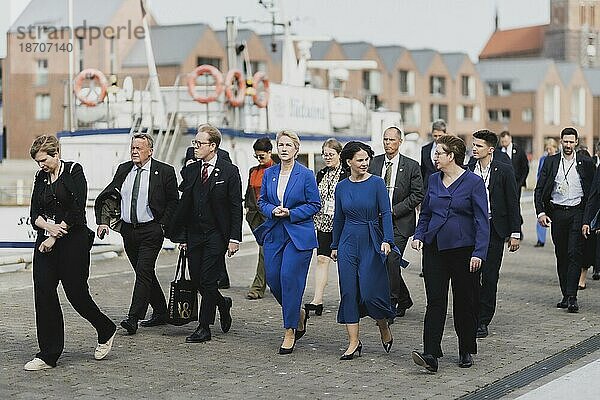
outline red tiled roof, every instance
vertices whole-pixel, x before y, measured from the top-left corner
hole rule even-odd
[[[534,53],[541,54],[544,43],[544,36],[545,30],[548,25],[540,25],[514,29],[495,31],[490,38],[478,57],[482,59],[508,57]]]

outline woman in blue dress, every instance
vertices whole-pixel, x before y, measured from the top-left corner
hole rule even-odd
[[[349,360],[362,353],[362,344],[359,338],[359,319],[364,316],[369,316],[375,319],[379,327],[383,347],[388,354],[394,341],[387,320],[396,316],[390,304],[389,281],[385,261],[394,244],[391,212],[388,192],[382,178],[368,173],[369,163],[374,153],[368,145],[360,142],[349,142],[344,147],[341,154],[342,165],[348,165],[350,169],[350,177],[338,183],[335,193],[335,203],[332,250],[332,259],[338,262],[339,282],[341,299],[337,317],[338,323],[346,324],[349,340],[348,348],[340,359]]]

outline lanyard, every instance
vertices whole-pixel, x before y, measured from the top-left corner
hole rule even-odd
[[[564,175],[564,179],[568,186],[569,183],[568,182],[567,176],[575,163],[576,160],[574,156],[573,160],[568,168],[566,172],[565,173],[564,158],[561,161],[562,170]]]

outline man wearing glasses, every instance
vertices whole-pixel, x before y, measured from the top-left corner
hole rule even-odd
[[[199,325],[195,332],[186,338],[187,343],[198,343],[211,340],[210,325],[214,324],[217,306],[219,310],[221,330],[225,333],[229,331],[232,321],[230,310],[232,306],[231,298],[222,296],[218,289],[218,281],[222,273],[222,260],[225,253],[231,257],[239,250],[239,244],[242,239],[242,213],[241,180],[237,167],[218,156],[217,150],[221,142],[221,134],[218,129],[209,125],[201,125],[193,142],[196,157],[200,161],[189,165],[182,170],[183,181],[180,187],[183,193],[172,224],[179,229],[173,240],[181,243],[183,248],[187,248],[190,273],[192,281],[202,296],[199,309]]]
[[[403,132],[397,127],[393,126],[386,129],[383,135],[383,143],[385,154],[375,156],[369,168],[369,172],[382,177],[388,189],[392,211],[395,244],[403,255],[408,239],[415,233],[416,219],[415,209],[420,204],[424,197],[423,183],[419,164],[414,160],[400,154],[399,149],[404,137]],[[401,317],[405,316],[406,309],[410,308],[413,304],[409,291],[401,275],[401,267],[409,265],[397,253],[391,252],[387,259],[387,265],[390,282],[390,291],[392,304],[396,309],[396,316]]]
[[[265,170],[275,164],[271,158],[272,152],[272,144],[268,138],[262,138],[255,141],[253,145],[254,154],[254,158],[258,161],[258,165],[250,168],[247,189],[245,196],[244,203],[246,211],[246,220],[253,231],[266,220],[258,209],[257,202],[260,196],[263,175]],[[259,245],[259,255],[255,278],[246,296],[250,300],[256,300],[263,297],[266,289],[266,280],[264,263],[263,248]]]

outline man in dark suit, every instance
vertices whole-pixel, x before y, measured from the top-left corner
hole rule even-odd
[[[578,143],[578,133],[572,126],[561,130],[561,152],[546,158],[538,179],[534,193],[536,213],[539,223],[545,227],[551,226],[551,233],[555,249],[555,254],[557,262],[557,270],[563,299],[557,304],[557,308],[567,308],[569,312],[578,312],[577,293],[583,254],[583,240],[582,231],[584,208],[589,195],[594,174],[594,167],[592,159],[588,157],[582,159],[577,157],[574,150]]]
[[[173,219],[173,226],[180,228],[180,232],[174,240],[180,242],[187,251],[191,278],[202,297],[199,309],[199,325],[193,334],[186,338],[187,343],[198,343],[211,340],[210,325],[214,324],[217,306],[219,310],[221,330],[225,333],[229,331],[232,321],[230,310],[232,306],[231,298],[222,296],[218,289],[218,281],[222,273],[222,261],[225,251],[230,257],[237,252],[242,238],[242,210],[241,179],[237,167],[218,156],[217,149],[221,142],[221,134],[218,129],[209,125],[200,125],[194,141],[196,158],[200,161],[189,165],[182,171],[183,182],[180,187],[183,193],[176,215]]]
[[[218,286],[219,289],[226,289],[230,288],[230,279],[226,267],[225,256],[223,256],[221,264],[222,272],[219,279]],[[195,162],[199,161],[195,155],[195,147],[191,146],[186,149],[186,156],[184,161],[184,165],[182,169],[181,174],[183,177],[183,168]],[[232,163],[229,153],[225,150],[218,148],[217,151],[217,156],[222,159],[230,163]]]
[[[421,162],[420,166],[424,190],[426,193],[429,177],[429,176],[437,171],[434,160],[433,159],[438,139],[442,136],[446,134],[446,129],[447,129],[445,121],[440,119],[433,122],[431,132],[433,141],[422,147],[421,154]]]
[[[424,196],[423,185],[419,165],[416,161],[400,154],[399,149],[404,137],[403,133],[398,127],[390,127],[385,130],[383,136],[384,154],[376,156],[370,164],[369,173],[383,177],[389,193],[392,210],[394,231],[394,240],[402,255],[409,238],[414,234],[416,223],[416,216],[415,209],[421,202]],[[390,284],[390,292],[392,305],[396,308],[396,316],[401,317],[405,315],[406,310],[413,305],[409,291],[401,275],[401,267],[408,265],[398,253],[392,252],[387,257],[387,265]]]
[[[521,196],[522,187],[526,187],[526,182],[529,171],[529,163],[526,155],[522,148],[512,143],[512,137],[508,131],[504,131],[500,133],[500,145],[499,150],[507,154],[511,161],[517,186],[519,200]]]
[[[166,300],[155,273],[155,264],[165,236],[165,227],[169,222],[177,204],[178,198],[176,174],[173,167],[152,158],[153,138],[148,134],[135,134],[131,142],[131,160],[120,165],[112,181],[98,196],[95,203],[96,221],[98,225],[97,234],[101,239],[109,232],[109,227],[119,231],[123,238],[125,251],[133,267],[136,276],[130,309],[127,317],[120,324],[130,334],[135,334],[138,327],[138,321],[145,318],[148,306],[152,306],[153,312],[150,320],[142,321],[141,325],[147,327],[165,324],[167,320],[167,311]]]
[[[490,237],[487,256],[480,271],[481,275],[480,284],[477,338],[485,338],[488,334],[488,327],[495,313],[497,288],[503,253],[504,244],[507,240],[509,252],[517,251],[520,244],[520,208],[514,174],[510,165],[494,158],[495,150],[498,143],[498,138],[496,134],[488,130],[481,130],[473,133],[473,155],[467,167],[484,180],[486,188],[490,221]]]

